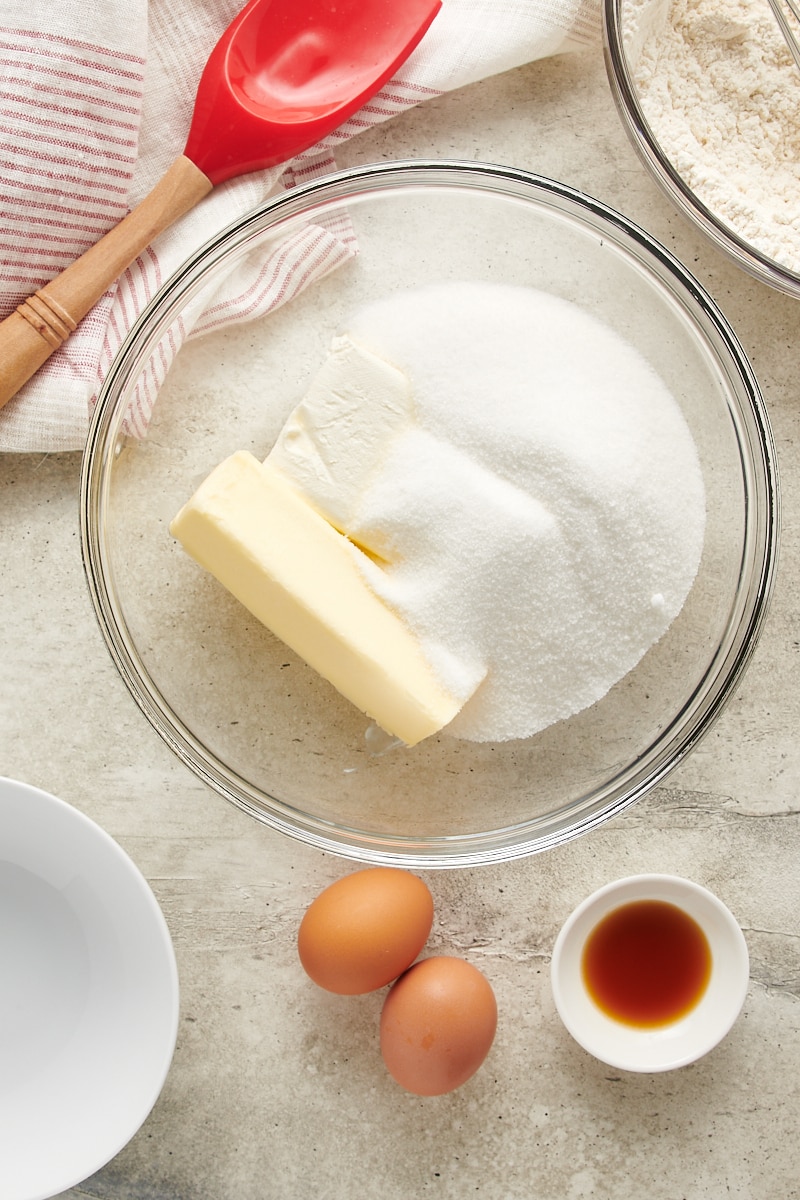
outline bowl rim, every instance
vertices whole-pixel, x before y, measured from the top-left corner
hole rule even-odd
[[[78,1185],[113,1159],[136,1134],[157,1102],[171,1067],[179,1029],[180,989],[176,954],[166,919],[146,877],[119,843],[102,827],[74,805],[39,787],[0,775],[0,825],[4,824],[4,810],[16,831],[17,844],[27,852],[25,860],[10,858],[7,847],[4,859],[58,891],[79,879],[102,913],[102,923],[111,923],[121,877],[127,881],[115,913],[119,923],[122,903],[130,916],[133,899],[138,931],[147,931],[148,962],[158,968],[158,981],[168,1003],[158,1010],[158,1027],[148,1026],[148,1037],[154,1033],[152,1061],[146,1075],[142,1075],[133,1098],[125,1091],[125,1118],[107,1127],[100,1121],[100,1134],[89,1121],[85,1139],[77,1146],[71,1144],[70,1164],[58,1165],[52,1153],[36,1157],[26,1156],[31,1171],[24,1175],[14,1162],[5,1164],[6,1180],[3,1193],[7,1200],[39,1200]],[[48,814],[55,830],[61,830],[62,839],[47,846]],[[48,1134],[38,1111],[30,1123],[44,1139]],[[122,951],[121,926],[108,925]],[[119,1079],[109,1081],[108,1096],[119,1093]],[[59,879],[52,878],[53,863],[58,863]],[[72,858],[63,859],[64,848],[73,850]],[[132,963],[125,963],[124,974],[130,976]],[[63,835],[67,826],[71,832],[68,839]],[[82,1088],[73,1088],[76,1099]]]
[[[444,159],[367,164],[313,180],[256,207],[204,244],[166,281],[131,328],[104,381],[91,421],[81,466],[80,493],[81,552],[90,597],[105,643],[129,691],[149,722],[179,759],[216,792],[264,824],[323,850],[357,861],[418,868],[448,868],[480,865],[524,857],[566,842],[624,810],[657,784],[694,748],[731,696],[755,648],[773,588],[779,528],[779,488],[772,432],[757,382],[737,336],[709,294],[668,250],[624,215],[572,187],[521,169],[467,160]],[[712,668],[661,734],[659,755],[644,766],[639,758],[628,766],[623,787],[617,776],[579,820],[568,821],[563,811],[493,831],[426,838],[379,835],[349,828],[303,814],[273,797],[266,813],[263,794],[229,768],[208,760],[198,741],[162,699],[126,634],[118,606],[109,586],[102,516],[110,488],[109,468],[116,454],[115,405],[180,305],[182,293],[190,299],[226,252],[242,247],[277,222],[303,213],[310,205],[342,202],[352,195],[428,187],[476,189],[481,192],[532,199],[573,216],[608,237],[690,312],[730,380],[734,375],[744,399],[741,411],[731,414],[752,463],[746,483],[747,534],[743,554],[756,559],[756,575],[726,646],[711,663],[726,662],[712,689],[702,690]],[[684,719],[689,708],[693,714],[677,745],[665,750],[667,736]]]
[[[637,155],[667,197],[690,222],[697,228],[732,262],[752,277],[793,298],[800,298],[800,276],[762,253],[725,224],[687,185],[663,150],[644,113],[625,51],[622,30],[622,9],[627,0],[603,0],[603,45],[607,77],[621,122]]]
[[[743,931],[727,905],[707,887],[692,880],[669,873],[643,873],[614,880],[598,888],[575,907],[561,927],[553,947],[550,969],[551,987],[555,1007],[566,1029],[583,1049],[611,1067],[638,1073],[658,1073],[686,1066],[707,1054],[723,1040],[738,1019],[745,1001],[749,983],[749,952]],[[724,962],[711,970],[727,971],[726,988],[712,997],[707,992],[689,1013],[672,1023],[650,1029],[627,1026],[602,1013],[587,996],[584,984],[576,981],[577,965],[588,936],[605,915],[627,903],[654,898],[673,904],[694,917],[705,931],[716,957],[724,956]],[[702,1026],[695,1017],[705,1001],[704,1011],[709,1014]]]

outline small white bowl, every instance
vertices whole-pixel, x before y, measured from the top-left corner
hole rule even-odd
[[[117,843],[85,815],[61,800],[28,785],[0,778],[0,1126],[3,1149],[0,1167],[3,1200],[44,1200],[82,1181],[109,1161],[134,1135],[157,1100],[172,1059],[178,1027],[178,978],[173,948],[164,917],[145,879]]]
[[[551,979],[555,1005],[565,1026],[579,1044],[598,1059],[615,1068],[636,1072],[660,1072],[684,1066],[707,1054],[728,1033],[743,1007],[749,979],[749,956],[743,933],[729,909],[705,887],[671,875],[651,874],[630,877],[610,883],[587,898],[573,912],[558,934],[551,961]],[[705,935],[711,952],[711,972],[707,987],[692,1010],[669,1024],[650,1027],[634,1026],[606,1015],[592,998],[582,975],[583,950],[592,931],[609,912],[623,905],[640,900],[664,901],[680,908],[698,923]]]

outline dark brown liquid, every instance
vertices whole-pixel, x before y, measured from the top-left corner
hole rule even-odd
[[[711,954],[707,939],[697,922],[680,908],[664,901],[644,900],[623,905],[607,914],[590,933],[583,951],[582,970],[585,985],[595,1003],[609,1016],[636,1027],[655,1027],[673,1022],[692,1009],[704,993],[711,973]]]

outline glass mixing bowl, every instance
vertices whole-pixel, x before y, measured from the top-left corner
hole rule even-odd
[[[562,185],[521,171],[473,163],[414,162],[360,167],[299,188],[248,214],[206,245],[167,282],[136,323],[107,376],[91,426],[80,481],[82,545],[89,588],[103,635],[124,680],[153,728],[192,771],[240,809],[277,830],[358,861],[419,867],[454,867],[506,860],[547,849],[598,826],[649,791],[691,750],[727,701],[756,643],[772,585],[778,532],[778,496],[771,435],[756,381],[736,337],[712,301],[668,252],[614,211]],[[353,309],[392,290],[443,280],[483,280],[528,285],[574,302],[615,330],[642,353],[676,396],[697,445],[708,501],[706,538],[699,572],[680,616],[637,666],[596,705],[527,739],[488,744],[435,735],[410,750],[370,745],[367,720],[200,571],[169,535],[168,523],[205,475],[234,450],[250,449],[262,458],[322,360],[333,332]],[[207,304],[224,274],[247,255],[260,261],[311,223],[333,227],[347,216],[360,248],[352,260],[237,335],[216,334],[185,344],[162,387],[144,437],[125,436],[125,419],[144,374],[159,360],[191,306]]]
[[[721,86],[714,104],[715,120],[726,122],[725,160],[698,171],[692,159],[703,137],[703,122],[696,123],[688,110],[685,120],[657,87],[652,82],[653,100],[646,100],[637,81],[637,66],[644,42],[654,38],[663,46],[663,35],[670,18],[670,0],[604,0],[604,30],[607,74],[620,117],[635,150],[669,200],[731,260],[751,276],[789,296],[800,297],[800,278],[794,256],[780,261],[777,250],[769,253],[765,247],[780,243],[782,217],[775,218],[766,206],[758,219],[754,213],[740,214],[750,206],[746,183],[740,180],[726,197],[729,183],[712,182],[717,175],[728,182],[738,175],[741,162],[755,159],[749,147],[757,121],[742,109],[743,100],[732,101]],[[786,58],[785,73],[787,87],[800,89],[800,78],[767,3],[757,18],[765,24],[752,34],[758,43],[768,38]],[[710,0],[706,6],[695,9],[693,36],[703,39],[731,39],[734,44],[743,31],[714,30],[714,20],[722,21]],[[669,107],[671,111],[669,138],[675,147],[673,151],[657,133]],[[770,180],[759,167],[758,190],[769,194]],[[742,65],[742,89],[757,87]],[[694,190],[685,177],[695,171],[698,181]],[[769,156],[776,162],[780,152],[773,145]],[[763,221],[766,232],[758,232],[757,220]],[[661,59],[655,73],[664,69]]]

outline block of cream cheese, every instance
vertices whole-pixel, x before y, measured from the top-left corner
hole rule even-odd
[[[443,688],[407,626],[367,585],[358,564],[361,552],[276,471],[246,452],[238,452],[219,464],[172,521],[169,529],[194,559],[218,579],[249,611],[383,729],[411,746],[448,724],[464,703]]]
[[[393,441],[414,425],[413,392],[407,375],[345,334],[333,338],[328,356],[311,383],[304,398],[291,413],[267,459],[267,464],[284,475],[336,528],[352,537],[362,496],[379,475]],[[364,549],[373,557],[385,557],[385,547],[377,535]]]

